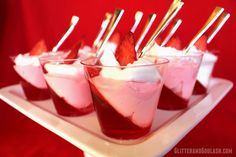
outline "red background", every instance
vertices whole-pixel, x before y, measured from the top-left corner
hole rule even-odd
[[[30,0],[1,0],[0,5],[0,68],[1,76],[0,87],[14,84],[18,82],[16,75],[13,70],[9,56],[29,51],[36,42],[43,38],[46,42],[49,50],[55,45],[67,28],[72,15],[76,15],[81,18],[73,33],[62,47],[62,49],[68,49],[78,40],[83,38],[87,44],[91,44],[95,38],[106,11],[113,12],[116,7],[125,9],[125,13],[118,28],[119,32],[124,32],[131,28],[135,11],[140,10],[144,12],[144,18],[141,25],[144,24],[148,14],[153,13],[157,13],[157,19],[154,24],[153,29],[164,15],[172,0],[135,0],[126,1],[104,0],[85,1],[77,0],[42,0],[38,1]],[[12,157],[19,156],[31,156],[35,157],[50,156],[81,156],[81,151],[32,121],[22,115],[1,101],[0,104],[0,156],[8,156]],[[217,50],[219,53],[219,60],[215,68],[214,76],[226,78],[232,81],[236,80],[235,69],[235,57],[236,13],[236,0],[202,0],[194,1],[186,0],[183,8],[178,15],[184,22],[176,34],[180,37],[185,46],[204,23],[216,5],[224,7],[227,12],[231,13],[231,18],[225,25],[209,46],[209,50]],[[235,90],[234,88],[213,111],[176,146],[178,148],[232,148],[234,154],[236,150],[236,131]],[[171,156],[175,153],[171,151],[167,156]],[[141,26],[135,36],[139,34]]]

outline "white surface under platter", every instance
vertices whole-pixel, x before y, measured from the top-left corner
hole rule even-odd
[[[30,102],[25,99],[20,85],[14,85],[3,88],[0,91],[0,98],[8,104],[20,112],[49,130],[53,132],[74,145],[89,154],[95,157],[107,156],[118,157],[146,156],[144,157],[162,156],[168,152],[215,107],[224,97],[228,93],[234,84],[227,80],[216,78],[211,80],[209,88],[209,93],[205,96],[192,97],[192,102],[188,109],[184,110],[173,111],[157,110],[151,131],[146,138],[138,141],[129,141],[115,140],[107,137],[101,133],[96,115],[94,112],[85,116],[77,117],[64,117],[57,114],[55,109],[51,100]]]

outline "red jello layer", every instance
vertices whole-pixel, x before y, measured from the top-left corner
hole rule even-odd
[[[188,100],[186,100],[180,97],[173,92],[169,89],[167,87],[163,86],[163,87],[160,98],[158,106],[158,108],[162,109],[171,110],[175,110],[182,109],[186,108],[188,104]]]
[[[79,109],[72,106],[68,103],[67,103],[63,97],[59,97],[53,90],[53,89],[48,86],[50,93],[56,109],[58,113],[59,114],[65,116],[79,116],[87,114],[93,111],[94,109],[93,104],[91,104],[84,108],[81,108]]]
[[[130,118],[126,117],[124,117],[115,110],[105,99],[94,86],[90,83],[90,87],[92,92],[93,101],[100,125],[103,133],[108,136],[113,138],[120,139],[136,139],[142,137],[148,133],[150,129],[151,126],[145,128],[141,128],[131,122]]]
[[[21,78],[20,77],[21,81],[20,82],[21,84],[26,97],[29,100],[42,100],[49,99],[50,97],[49,92],[47,88],[44,89],[38,88],[32,85],[28,82],[25,80]]]
[[[197,80],[194,87],[193,94],[197,95],[206,94],[207,94],[207,89]]]

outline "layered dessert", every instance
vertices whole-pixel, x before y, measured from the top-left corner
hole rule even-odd
[[[197,81],[195,85],[193,93],[196,94],[205,94],[207,93],[207,89],[215,64],[217,61],[218,57],[214,54],[211,52],[207,50],[207,38],[206,36],[202,36],[197,42],[194,47],[192,47],[190,51],[193,53],[199,52],[204,54],[203,57],[202,61],[197,77]]]
[[[88,83],[84,76],[84,71],[83,67],[80,63],[80,59],[73,59],[76,58],[80,58],[78,55],[78,50],[81,44],[79,44],[69,52],[65,58],[60,58],[53,56],[41,57],[40,60],[43,68],[44,74],[51,96],[58,114],[65,116],[77,116],[87,114],[93,111],[92,99]],[[85,56],[80,56],[83,57]]]
[[[94,105],[102,131],[106,135],[113,138],[122,139],[134,139],[142,137],[148,133],[151,127],[156,108],[163,84],[162,76],[165,66],[168,61],[164,59],[157,59],[155,63],[148,59],[144,58],[136,59],[136,53],[134,49],[134,41],[132,33],[125,35],[119,44],[115,52],[109,51],[104,52],[103,55],[98,63],[94,64],[97,58],[93,58],[83,61],[82,62],[86,71],[87,77],[90,84]]]
[[[21,82],[22,87],[26,97],[29,100],[42,100],[50,98],[46,83],[44,78],[43,77],[43,73],[38,59],[39,57],[47,55],[47,49],[44,40],[40,40],[29,53],[24,54],[20,54],[13,58],[14,64],[15,62],[14,68],[18,75],[20,76]]]
[[[215,64],[218,58],[218,57],[207,49],[207,41],[208,37],[204,35],[199,38],[199,39],[195,44],[190,50],[190,53],[202,53],[203,55],[202,61],[200,67],[197,77],[197,82],[196,80],[195,86],[193,92],[194,95],[205,94],[207,93],[207,89],[214,67]],[[181,41],[178,37],[172,37],[170,41],[166,44],[166,47],[170,47],[178,50],[182,50]],[[155,41],[159,46],[163,40],[159,39]]]
[[[167,47],[161,47],[156,44],[155,44],[150,51],[149,55],[155,55],[167,58],[169,61],[168,67],[165,73],[165,81],[162,93],[161,94],[160,101],[157,108],[170,110],[183,109],[187,107],[189,100],[192,94],[198,72],[202,58],[202,53],[191,53],[185,54],[184,51],[176,50],[175,48]]]

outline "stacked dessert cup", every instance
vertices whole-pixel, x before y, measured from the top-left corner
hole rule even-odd
[[[211,52],[207,50],[203,51],[198,49],[194,47],[191,50],[192,53],[202,53],[204,54],[202,60],[197,77],[197,80],[194,89],[193,94],[199,95],[206,94],[207,92],[208,87],[210,82],[215,65],[218,59],[218,56],[212,52]]]
[[[50,97],[45,80],[43,76],[43,74],[42,70],[40,66],[40,63],[38,59],[39,57],[48,55],[48,53],[46,53],[47,49],[45,45],[44,41],[39,41],[36,45],[29,53],[22,54],[12,57],[11,58],[15,65],[13,66],[20,79],[20,82],[23,89],[25,95],[28,100],[42,100],[49,99]]]
[[[84,76],[84,72],[83,67],[80,63],[80,59],[67,59],[53,55],[42,57],[39,59],[42,67],[44,77],[48,86],[48,88],[58,114],[65,116],[78,116],[82,115],[87,114],[93,111],[93,106],[92,99],[88,83]]]
[[[163,84],[163,76],[168,60],[163,58],[156,58],[154,62],[142,58],[130,65],[124,66],[107,66],[94,64],[98,58],[91,58],[81,62],[84,66],[86,74],[86,78],[88,79],[97,116],[103,133],[110,137],[120,139],[136,139],[145,136],[150,130],[154,116],[157,110],[156,109]]]
[[[173,48],[167,47],[160,47],[156,45],[152,48],[154,49],[150,51],[151,54],[167,58],[169,61],[168,67],[165,74],[165,81],[162,93],[161,94],[160,101],[158,105],[158,108],[162,109],[173,110],[184,109],[188,107],[189,101],[192,95],[201,62],[202,61],[203,53],[198,52],[185,54],[185,51],[180,51]]]

